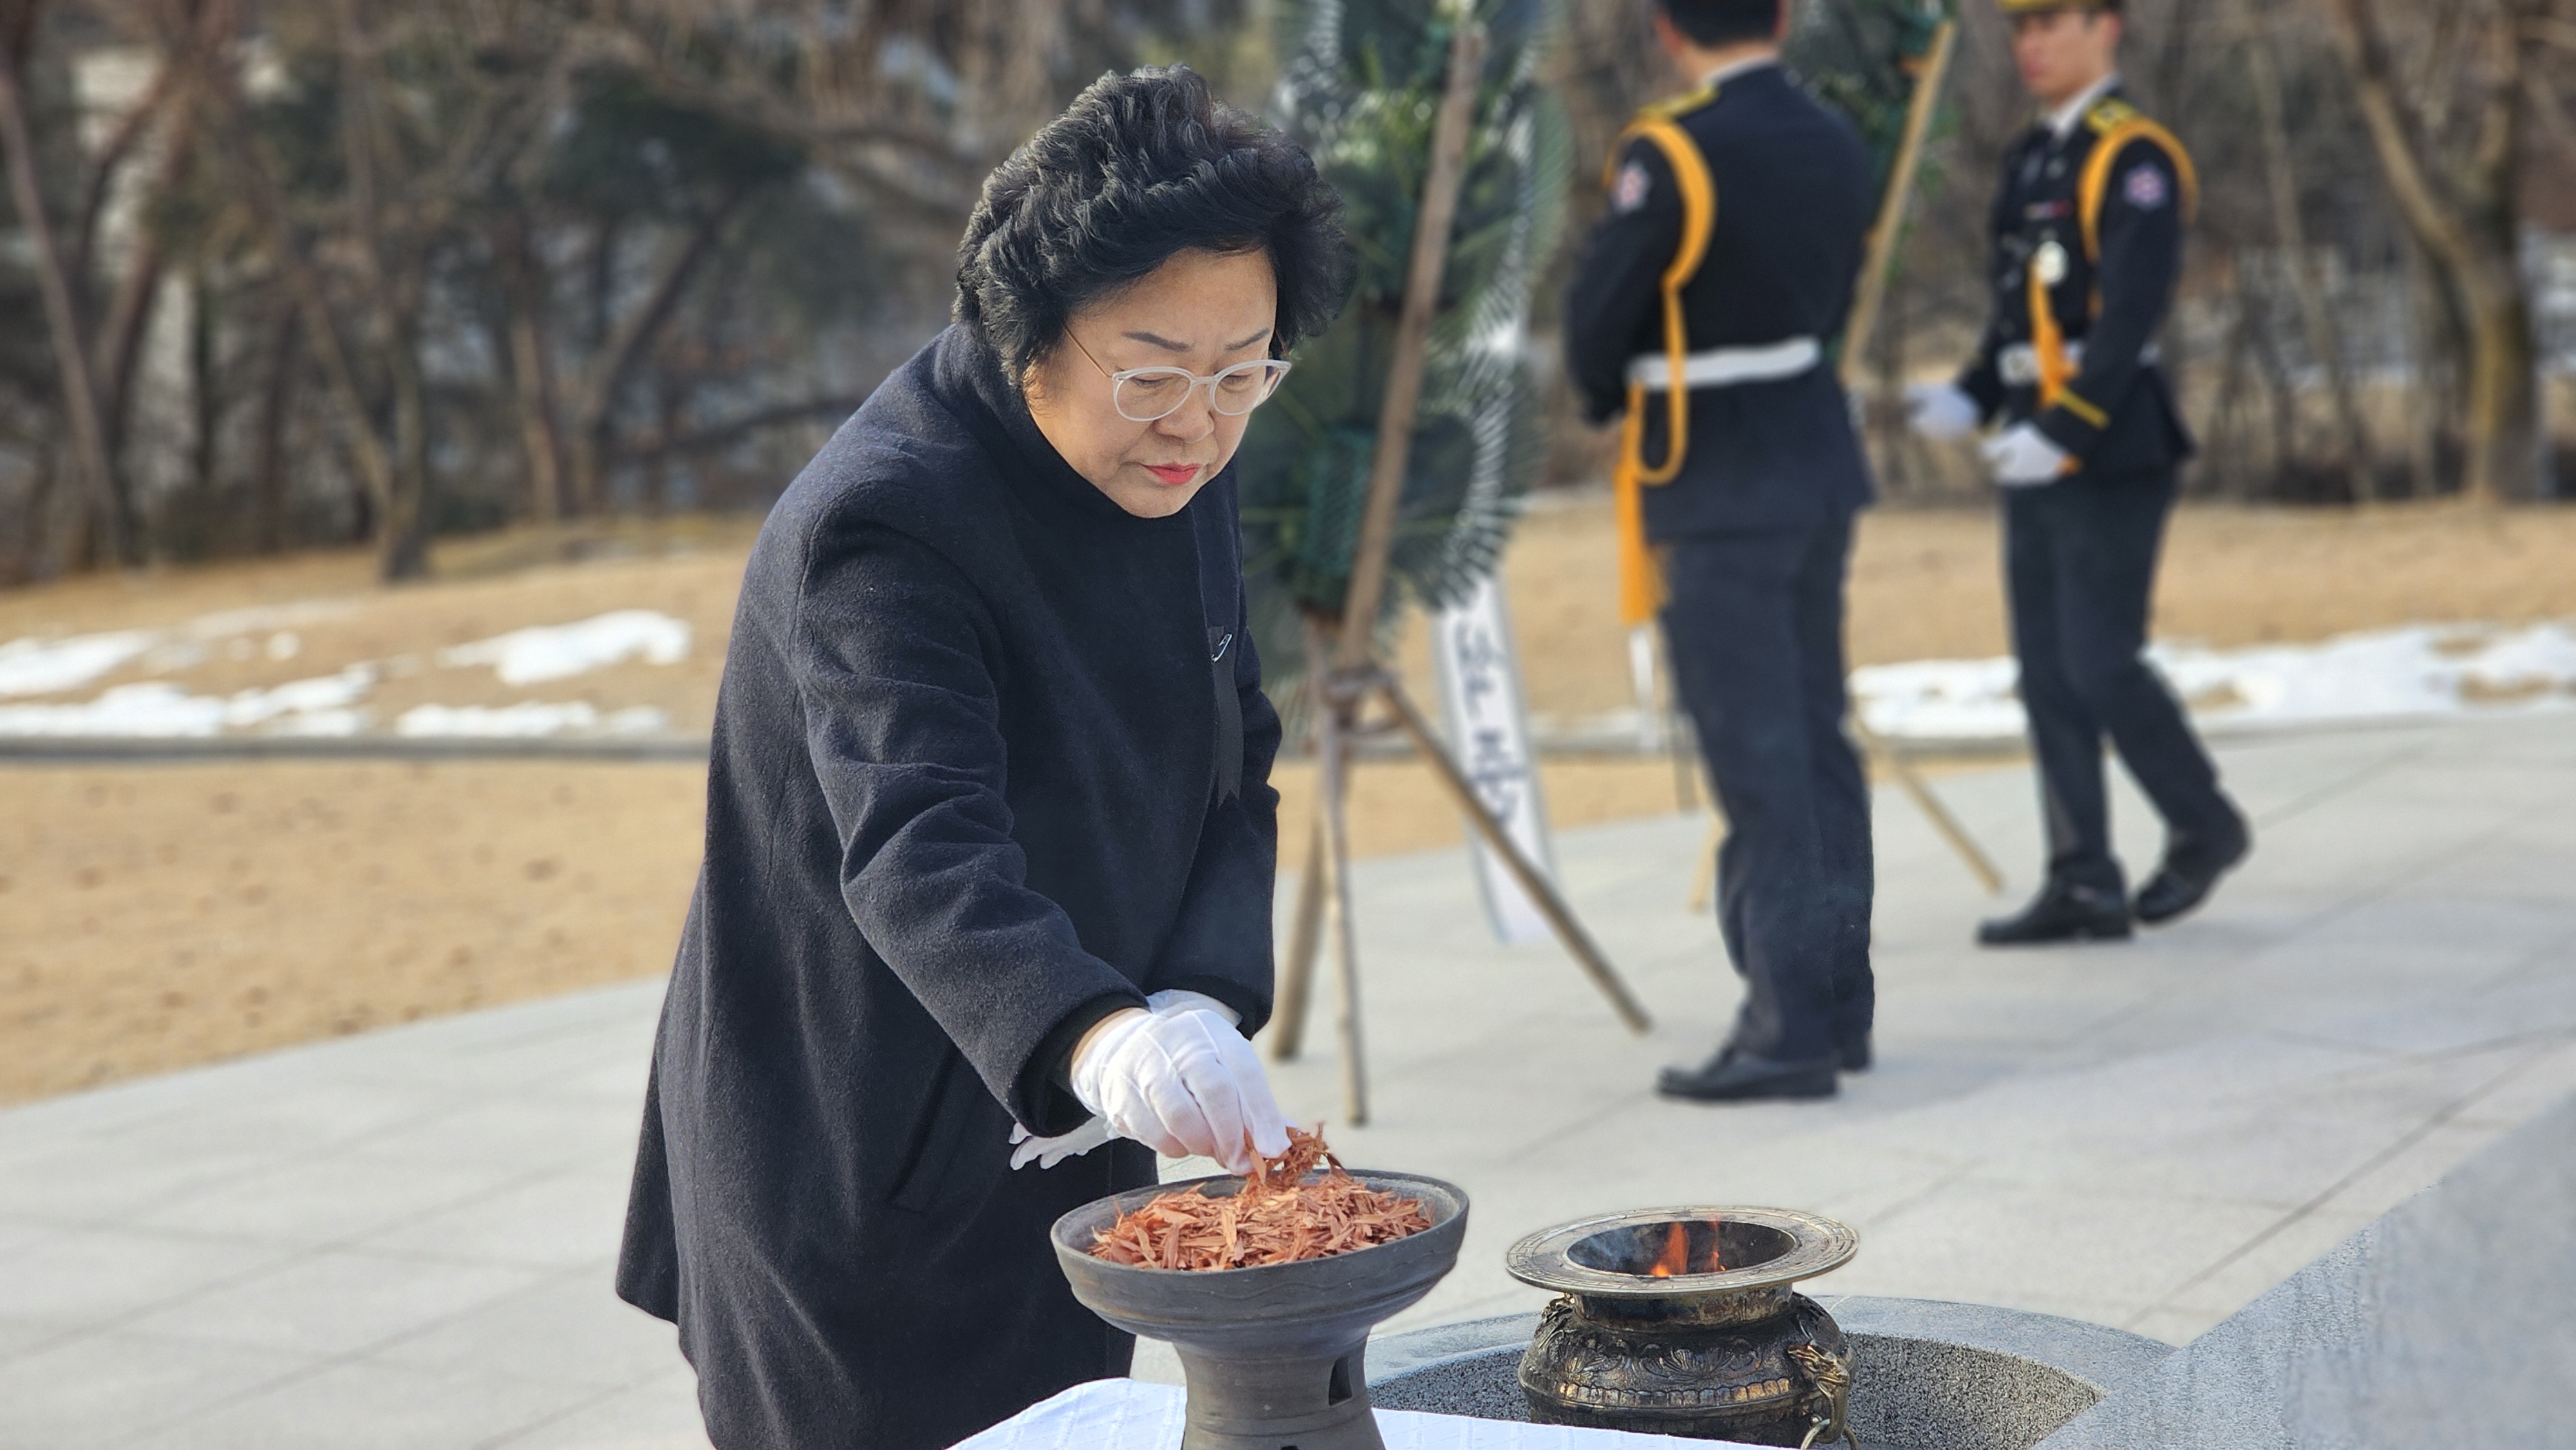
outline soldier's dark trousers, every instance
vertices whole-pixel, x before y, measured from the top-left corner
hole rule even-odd
[[[1672,544],[1663,561],[1669,597],[1662,619],[1678,695],[1691,716],[1728,828],[1718,859],[1721,937],[1748,990],[1730,1041],[1739,1049],[1775,1060],[1812,1061],[1869,1032],[1874,1001],[1868,938],[1874,883],[1867,787],[1859,759],[1845,733],[1844,586],[1853,532],[1849,514],[1807,528],[1691,537]]]
[[[2226,838],[2241,824],[2171,690],[2143,658],[2157,557],[2176,485],[2170,468],[2135,475],[2077,476],[2050,485],[2003,490],[2007,576],[2021,693],[2040,777],[2051,881],[2120,892],[2125,884],[2110,839],[2103,750],[2106,737],[2166,823],[2173,844]]]

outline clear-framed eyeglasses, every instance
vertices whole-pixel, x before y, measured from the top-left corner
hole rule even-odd
[[[1282,359],[1259,359],[1237,364],[1210,375],[1200,375],[1178,366],[1156,366],[1110,371],[1068,330],[1066,336],[1113,383],[1112,404],[1124,419],[1142,424],[1161,420],[1182,408],[1195,390],[1206,389],[1214,412],[1229,417],[1246,415],[1270,398],[1293,365]]]

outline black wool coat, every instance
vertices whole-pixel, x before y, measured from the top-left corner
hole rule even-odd
[[[755,544],[737,611],[713,729],[705,855],[660,1023],[617,1283],[621,1298],[676,1323],[720,1450],[944,1447],[1074,1383],[1126,1372],[1133,1344],[1073,1301],[1045,1237],[1053,1218],[1099,1196],[1152,1182],[1152,1153],[1123,1141],[1047,1170],[1007,1168],[1011,1122],[1056,1135],[1089,1116],[1064,1085],[1065,1058],[1084,1027],[1160,988],[1194,988],[1233,1005],[1253,1031],[1269,1011],[1276,795],[1266,782],[1280,737],[1247,629],[1232,469],[1170,519],[1130,517],[1063,462],[1038,431],[989,349],[953,327],[887,380],[786,491]]]

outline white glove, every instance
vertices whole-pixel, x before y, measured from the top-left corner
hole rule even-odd
[[[2038,486],[2053,483],[2065,474],[2072,456],[2039,432],[2034,425],[2026,422],[2014,426],[1981,446],[1995,482],[2006,488]]]
[[[1051,1169],[1066,1158],[1080,1156],[1106,1144],[1113,1136],[1106,1120],[1095,1117],[1069,1133],[1047,1138],[1033,1137],[1024,1126],[1014,1123],[1009,1141],[1014,1147],[1010,1165],[1015,1171],[1035,1160],[1042,1169]]]
[[[1975,400],[1955,384],[1945,382],[1910,385],[1905,391],[1909,425],[1919,435],[1935,441],[1950,441],[1966,437],[1975,432],[1982,422],[1982,412]]]
[[[1240,1027],[1241,1017],[1235,1009],[1212,997],[1198,992],[1178,989],[1169,989],[1148,994],[1148,1010],[1159,1016],[1192,1009],[1202,1009],[1216,1012],[1231,1026]]]
[[[1186,1007],[1162,1016],[1132,1007],[1113,1014],[1093,1029],[1076,1049],[1070,1077],[1075,1096],[1105,1119],[1113,1134],[1139,1141],[1170,1158],[1204,1154],[1237,1175],[1251,1172],[1260,1156],[1275,1156],[1287,1150],[1287,1120],[1275,1102],[1253,1047],[1224,1016],[1204,1008]]]
[[[1036,1161],[1042,1170],[1051,1169],[1066,1158],[1081,1156],[1108,1143],[1114,1136],[1106,1120],[1096,1116],[1071,1132],[1051,1137],[1035,1137],[1023,1126],[1014,1122],[1009,1142],[1014,1146],[1010,1167],[1016,1171]],[[1212,1011],[1222,1016],[1228,1023],[1239,1027],[1240,1014],[1219,1000],[1197,992],[1174,989],[1148,994],[1149,1009],[1158,1016],[1195,1008]]]

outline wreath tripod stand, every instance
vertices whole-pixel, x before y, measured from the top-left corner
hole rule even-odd
[[[1425,354],[1455,214],[1485,46],[1483,29],[1462,16],[1451,38],[1448,65],[1420,207],[1350,579],[1339,618],[1310,617],[1307,626],[1308,683],[1319,765],[1317,807],[1271,1031],[1272,1056],[1285,1061],[1300,1051],[1316,958],[1326,937],[1333,946],[1345,1116],[1354,1125],[1369,1120],[1360,1015],[1356,930],[1352,907],[1346,804],[1353,744],[1364,736],[1401,731],[1631,1030],[1644,1034],[1652,1023],[1553,885],[1512,839],[1396,679],[1374,658],[1372,638],[1387,581],[1389,557],[1421,393]],[[1388,719],[1372,724],[1365,716],[1371,701],[1383,703]]]

